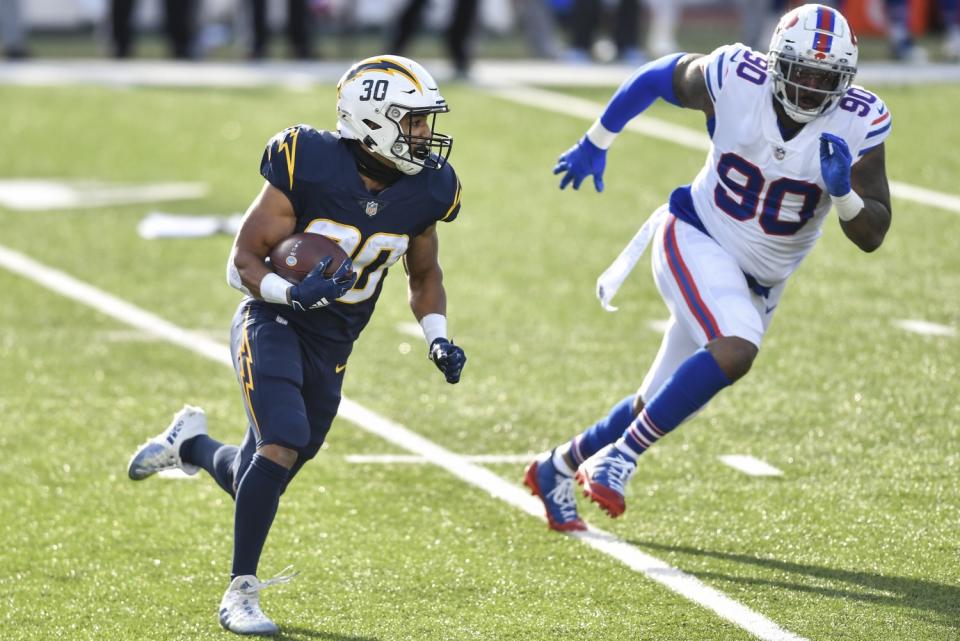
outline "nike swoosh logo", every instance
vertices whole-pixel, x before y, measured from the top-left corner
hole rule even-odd
[[[339,364],[335,366],[335,370],[337,374],[338,374],[344,371],[346,367],[346,366],[345,362],[343,365]]]
[[[770,314],[777,306],[778,305],[772,305],[774,306],[766,307],[765,310],[766,314]]]

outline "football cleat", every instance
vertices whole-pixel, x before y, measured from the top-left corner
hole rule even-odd
[[[282,573],[261,583],[255,575],[242,575],[234,578],[222,598],[219,611],[219,621],[223,628],[237,634],[270,636],[279,633],[279,627],[262,612],[259,602],[259,594],[261,590],[272,585],[290,582],[296,573],[286,575]]]
[[[636,469],[636,462],[611,444],[605,447],[584,462],[576,473],[575,478],[584,488],[584,495],[597,504],[613,518],[620,516],[626,510],[625,497],[625,488]]]
[[[527,466],[524,482],[530,489],[532,494],[538,497],[544,505],[549,527],[556,531],[565,532],[586,530],[587,526],[578,516],[574,492],[574,478],[564,474],[554,466],[552,459],[553,451],[540,455]]]
[[[133,480],[141,480],[161,471],[171,469],[180,469],[188,475],[194,475],[199,471],[199,467],[182,461],[179,454],[181,445],[187,440],[196,436],[207,433],[206,416],[201,408],[185,405],[175,416],[165,431],[147,441],[139,447],[128,464],[128,476]]]

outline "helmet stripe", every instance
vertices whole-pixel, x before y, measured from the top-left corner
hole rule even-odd
[[[352,69],[344,80],[345,83],[364,73],[374,71],[382,71],[389,74],[395,74],[403,76],[410,80],[421,94],[423,92],[423,88],[419,80],[413,72],[403,65],[395,61],[384,58],[377,58],[371,60],[362,62],[358,64]]]
[[[816,27],[818,31],[821,30],[829,33],[817,33],[814,42],[814,49],[821,52],[829,52],[833,41],[833,35],[829,35],[834,32],[836,22],[834,13],[831,9],[824,7],[817,8],[817,20]]]

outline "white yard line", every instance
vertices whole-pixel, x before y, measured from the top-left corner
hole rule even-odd
[[[923,335],[932,336],[941,336],[952,337],[956,336],[956,329],[953,327],[916,319],[901,319],[892,321],[894,325],[906,331]]]
[[[227,346],[181,328],[159,317],[64,273],[46,266],[18,252],[0,246],[0,266],[128,325],[153,333],[176,345],[216,362],[232,365]],[[672,590],[765,641],[806,641],[758,613],[698,580],[604,531],[591,526],[590,530],[575,537]],[[399,424],[378,414],[344,396],[337,415],[366,431],[418,456],[425,457],[454,476],[527,513],[540,520],[544,520],[542,504],[524,489],[479,466]]]
[[[25,211],[36,211],[102,207],[173,200],[186,200],[203,198],[209,191],[205,183],[163,183],[131,185],[92,181],[28,178],[0,179],[0,205],[10,209]]]
[[[334,83],[355,60],[350,59],[301,62],[265,61],[252,64],[242,61],[205,61],[201,63],[141,59],[119,62],[107,60],[34,59],[24,64],[0,65],[0,85],[49,86],[97,85],[111,87],[138,87],[143,86],[220,88],[285,87],[297,92]],[[478,60],[470,72],[476,83],[513,82],[528,84],[568,86],[617,86],[635,71],[636,67],[619,64],[580,64],[535,60]],[[931,63],[920,66],[894,63],[866,62],[859,65],[857,80],[869,86],[880,84],[952,84],[960,80],[960,68],[954,63]],[[450,80],[454,72],[448,61],[443,59],[418,59],[441,84]]]
[[[488,93],[515,103],[593,121],[602,113],[606,105],[560,92],[521,86],[491,86],[484,87]],[[709,150],[710,140],[706,133],[640,114],[629,122],[625,130],[699,150]],[[950,194],[892,180],[890,186],[892,197],[960,214],[960,197]]]
[[[347,462],[357,464],[426,464],[434,462],[421,456],[412,455],[379,454],[377,455],[345,455],[344,458]],[[518,455],[510,454],[462,455],[463,459],[472,463],[505,464],[522,464],[530,462],[534,457],[532,453]]]
[[[783,472],[777,468],[760,459],[747,455],[723,455],[718,458],[725,464],[739,471],[751,476],[782,476]]]

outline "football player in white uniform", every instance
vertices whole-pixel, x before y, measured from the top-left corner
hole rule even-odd
[[[891,113],[876,95],[852,84],[859,58],[856,39],[843,15],[830,7],[810,3],[788,12],[778,23],[766,56],[740,44],[720,47],[709,55],[675,54],[644,65],[619,88],[585,136],[561,156],[553,173],[562,174],[561,189],[572,183],[575,190],[591,175],[596,189],[602,191],[606,151],[627,122],[659,98],[677,106],[704,111],[712,143],[705,164],[692,183],[677,189],[644,227],[653,233],[653,268],[656,284],[672,315],[659,352],[637,393],[615,405],[607,416],[566,443],[537,457],[527,468],[525,482],[544,504],[551,529],[564,531],[585,529],[574,502],[573,481],[581,483],[587,495],[614,518],[625,512],[624,488],[635,471],[637,458],[656,441],[699,410],[723,388],[742,378],[750,370],[787,280],[814,245],[832,206],[836,211],[844,234],[865,252],[879,248],[892,220],[883,143],[891,128]],[[613,293],[603,291],[607,271],[597,286],[604,303]],[[608,283],[615,290],[630,265]]]

